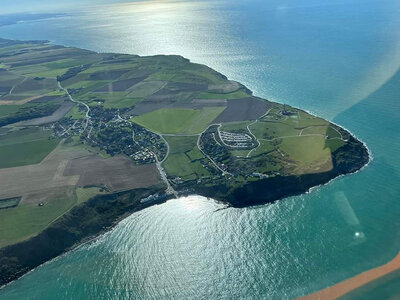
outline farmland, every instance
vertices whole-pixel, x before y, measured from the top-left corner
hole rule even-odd
[[[51,132],[42,130],[41,128],[31,128],[25,129],[11,131],[7,134],[0,136],[0,168],[7,168],[38,163],[46,157],[58,144],[59,140],[55,138],[50,138]]]
[[[22,166],[5,169],[0,169],[0,199],[6,199],[14,197],[23,197],[17,206],[0,210],[0,246],[25,239],[41,231],[57,218],[61,216],[74,206],[86,201],[97,194],[117,192],[142,187],[150,186],[159,182],[158,175],[154,165],[137,166],[123,158],[104,159],[97,154],[96,150],[84,145],[72,142],[68,144],[62,143],[39,164]],[[14,142],[24,137],[23,135],[13,138]],[[32,131],[32,135],[38,134]]]
[[[80,241],[87,234],[98,233],[124,214],[154,204],[141,202],[142,198],[150,196],[159,201],[182,195],[195,193],[221,200],[239,207],[270,202],[292,195],[302,193],[339,175],[353,172],[361,168],[369,159],[364,145],[340,127],[297,108],[268,101],[254,96],[247,88],[204,65],[196,64],[181,56],[161,55],[146,57],[125,54],[99,53],[81,49],[53,45],[44,41],[23,42],[0,39],[0,249],[7,245],[19,246],[42,237],[45,232],[62,224],[69,224],[61,232],[74,228],[74,241]]]
[[[170,177],[180,177],[184,180],[190,180],[199,179],[203,177],[209,177],[210,173],[204,165],[205,157],[199,150],[197,147],[197,136],[172,136],[168,137],[165,137],[170,147],[170,154],[164,163],[164,167]]]
[[[199,110],[197,109],[180,108],[170,109],[168,108],[162,109],[139,116],[132,119],[132,121],[153,131],[159,133],[201,133],[225,108],[223,107],[205,107]]]
[[[0,210],[0,247],[20,241],[30,237],[36,234],[47,227],[50,223],[60,216],[73,206],[77,201],[76,197],[73,193],[73,189],[66,187],[49,191],[40,199],[47,204],[39,207],[37,203],[22,203],[17,207]]]

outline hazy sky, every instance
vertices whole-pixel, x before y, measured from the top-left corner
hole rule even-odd
[[[106,3],[131,2],[137,1],[139,0],[0,0],[1,4],[0,5],[1,7],[0,14],[6,14],[22,12],[36,12],[53,11],[62,12],[63,10],[78,9],[80,6],[97,4]]]

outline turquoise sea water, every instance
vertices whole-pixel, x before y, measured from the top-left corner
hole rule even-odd
[[[65,17],[0,27],[0,37],[22,39],[48,39],[56,43],[101,51],[120,52],[144,55],[159,54],[180,54],[196,62],[207,64],[231,78],[244,83],[259,96],[303,108],[342,125],[366,142],[375,159],[361,172],[340,178],[307,194],[259,207],[218,210],[224,205],[196,196],[169,201],[130,216],[108,233],[42,266],[0,291],[0,299],[146,299],[150,298],[187,299],[239,298],[272,299],[292,298],[323,288],[390,260],[400,250],[400,72],[400,3],[395,0],[341,0],[265,1],[252,0],[248,1],[184,1],[174,2],[156,1],[91,8]]]

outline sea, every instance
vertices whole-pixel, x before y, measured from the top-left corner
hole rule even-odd
[[[179,54],[195,62],[205,64],[250,88],[257,96],[298,107],[330,120],[349,130],[367,145],[374,159],[358,173],[338,178],[326,185],[312,189],[309,193],[260,206],[237,209],[200,196],[185,197],[147,208],[124,219],[114,229],[39,267],[0,291],[1,299],[290,299],[322,289],[391,260],[400,250],[400,7],[399,0],[264,0],[164,1],[160,0],[79,7],[58,17],[28,21],[0,27],[0,37],[14,39],[44,39],[59,44],[98,51],[145,55],[164,54]]]

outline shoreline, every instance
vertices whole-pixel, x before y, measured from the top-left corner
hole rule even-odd
[[[16,244],[0,248],[0,259],[2,263],[0,267],[0,291],[42,265],[50,262],[86,243],[95,240],[106,233],[111,231],[121,221],[136,212],[151,206],[161,204],[169,200],[158,201],[147,204],[140,204],[140,198],[158,191],[160,187],[151,187],[147,189],[139,189],[113,194],[96,196],[79,206],[75,207],[68,213],[64,215],[56,222],[34,237]],[[339,177],[356,173],[366,166],[370,162],[370,158],[366,163],[352,171],[343,174],[334,169],[326,174],[320,185],[313,185],[315,178],[319,178],[321,174],[311,174],[299,176],[300,180],[295,176],[275,177],[272,187],[276,184],[281,185],[284,180],[291,182],[293,190],[287,190],[282,194],[265,194],[265,188],[270,189],[271,180],[260,181],[251,183],[241,188],[225,193],[221,190],[205,189],[196,189],[194,194],[205,197],[224,204],[228,207],[241,208],[268,204],[306,193],[310,193],[315,189],[329,184]],[[114,211],[110,212],[98,212],[97,210],[105,205],[103,201],[113,203]],[[236,198],[242,199],[242,193],[246,194],[251,201],[235,203]],[[87,214],[86,221],[90,225],[80,224],[81,216]],[[43,245],[47,246],[49,253],[38,252],[39,247],[43,249]],[[55,253],[52,248],[54,244],[59,245]],[[248,187],[251,187],[253,195],[249,196]],[[71,237],[71,233],[74,229],[78,231]],[[127,198],[134,202],[127,203]],[[179,193],[182,197],[187,195]],[[13,259],[17,258],[17,264]],[[92,215],[93,211],[97,213]]]
[[[386,263],[382,265],[369,270],[363,272],[355,276],[340,282],[332,286],[323,289],[314,293],[304,296],[297,298],[299,300],[312,300],[327,299],[327,300],[340,298],[353,291],[377,280],[400,269],[400,251],[393,259]]]
[[[111,230],[123,219],[137,211],[166,201],[156,201],[146,204],[140,203],[141,199],[157,192],[164,191],[164,187],[153,186],[148,188],[140,188],[111,194],[95,196],[86,202],[74,207],[60,218],[35,236],[21,242],[0,248],[0,289],[17,280],[41,265],[50,261]],[[211,198],[232,207],[239,208],[262,205],[311,192],[315,189],[325,185],[342,176],[355,173],[364,169],[372,160],[372,154],[366,143],[356,137],[353,133],[334,123],[329,121],[346,133],[347,140],[345,145],[331,152],[332,169],[318,173],[310,173],[298,175],[279,175],[235,186],[231,185],[225,178],[208,186],[190,182],[186,186],[182,185],[178,190],[180,196],[185,196],[184,190],[189,187],[189,194]],[[225,78],[223,74],[217,73]]]
[[[108,233],[109,233],[118,226],[118,224],[135,213],[152,206],[162,204],[173,199],[165,199],[167,200],[157,202],[157,201],[150,205],[143,205],[137,208],[131,212],[127,212],[116,218],[110,226],[104,228],[98,233],[84,238],[65,251],[59,255],[52,258],[33,268],[25,273],[19,277],[13,280],[2,285],[0,284],[0,293],[2,289],[4,289],[23,278],[33,272],[37,269],[56,260],[61,258],[71,252],[78,249],[83,245],[97,242],[100,238],[104,237]],[[33,239],[35,236],[27,240]],[[1,253],[2,248],[0,248]]]

